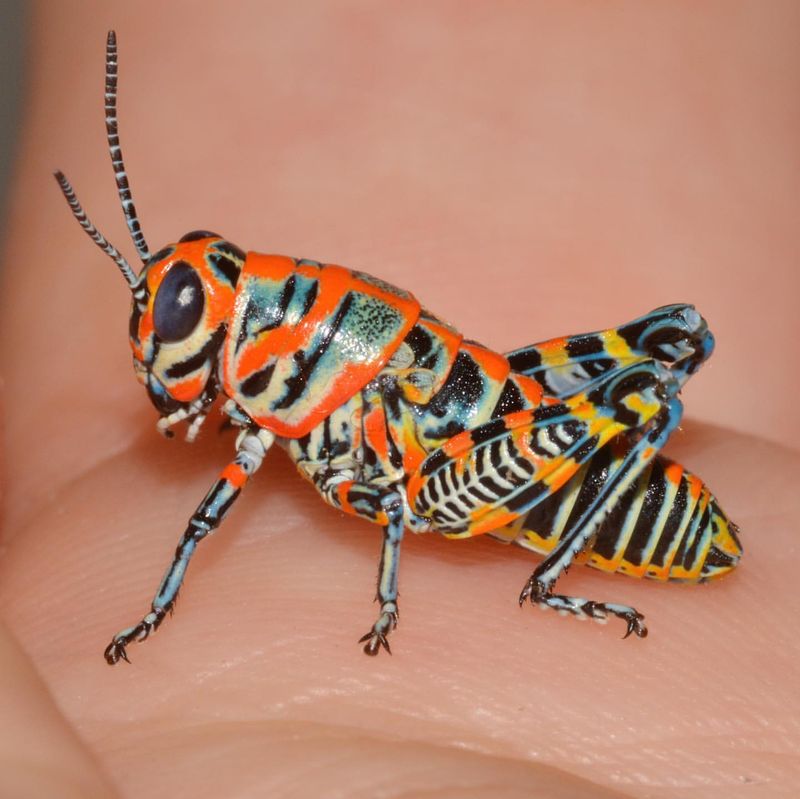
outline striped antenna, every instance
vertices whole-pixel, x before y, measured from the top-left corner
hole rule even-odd
[[[76,220],[100,249],[114,260],[137,300],[141,299],[138,295],[142,294],[142,287],[138,286],[138,278],[131,266],[121,254],[95,227],[88,218],[78,200],[72,186],[65,176],[60,170],[54,174]]]
[[[105,110],[105,119],[108,145],[113,167],[120,200],[132,240],[142,261],[146,264],[151,256],[140,225],[132,198],[119,141],[116,103],[117,99],[117,47],[115,31],[108,31],[106,51]]]

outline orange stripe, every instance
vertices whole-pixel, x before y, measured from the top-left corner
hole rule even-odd
[[[206,368],[194,377],[172,385],[168,386],[168,393],[175,399],[182,402],[190,402],[199,396],[205,385],[208,379],[208,374]]]
[[[237,489],[241,489],[247,481],[248,477],[239,465],[235,463],[231,463],[222,471],[220,478],[226,480]]]
[[[380,460],[385,463],[388,462],[388,446],[386,424],[385,416],[381,407],[377,405],[370,409],[364,418],[364,426],[367,442],[377,455]]]
[[[684,470],[680,464],[671,461],[665,468],[665,476],[672,484],[677,485],[680,483]]]
[[[337,485],[336,490],[336,494],[341,510],[352,515],[357,515],[353,507],[349,501],[347,495],[350,489],[355,485],[355,481],[346,481]]]
[[[486,375],[492,380],[498,382],[505,381],[511,370],[507,359],[500,354],[479,345],[468,343],[462,343],[461,349],[471,355],[482,371]]]

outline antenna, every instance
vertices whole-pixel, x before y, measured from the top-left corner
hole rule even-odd
[[[115,31],[109,30],[107,38],[106,55],[105,99],[105,119],[108,145],[120,200],[132,240],[142,261],[146,263],[151,256],[140,225],[132,198],[119,141],[117,111],[117,47]]]
[[[107,40],[105,98],[105,113],[108,143],[120,199],[133,241],[142,260],[146,263],[149,259],[149,252],[136,215],[136,211],[132,201],[121,153],[117,131],[116,106],[117,65],[116,48],[116,39],[114,31],[109,31]],[[127,260],[97,229],[89,219],[83,209],[71,184],[60,170],[53,173],[73,215],[83,229],[101,250],[115,262],[131,290],[135,301],[142,309],[148,300],[146,286],[141,282]]]
[[[138,301],[139,297],[136,295],[142,291],[138,285],[138,278],[131,266],[116,248],[99,232],[88,218],[78,200],[71,184],[61,171],[56,171],[54,174],[76,220],[100,249],[114,260]]]

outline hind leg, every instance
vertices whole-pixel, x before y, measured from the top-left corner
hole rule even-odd
[[[655,456],[680,421],[682,409],[680,402],[674,396],[652,421],[639,440],[616,467],[594,500],[584,511],[579,518],[563,535],[558,545],[533,573],[522,590],[519,600],[521,606],[526,600],[543,608],[551,608],[563,613],[602,621],[613,615],[621,619],[627,624],[626,638],[634,632],[640,639],[648,634],[643,617],[635,608],[614,603],[597,602],[593,600],[553,593],[556,582],[588,544],[604,517]]]

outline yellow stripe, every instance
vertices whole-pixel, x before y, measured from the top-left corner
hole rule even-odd
[[[629,361],[635,358],[629,346],[616,330],[607,330],[602,333],[601,337],[604,343],[606,352],[612,357],[624,361]]]

